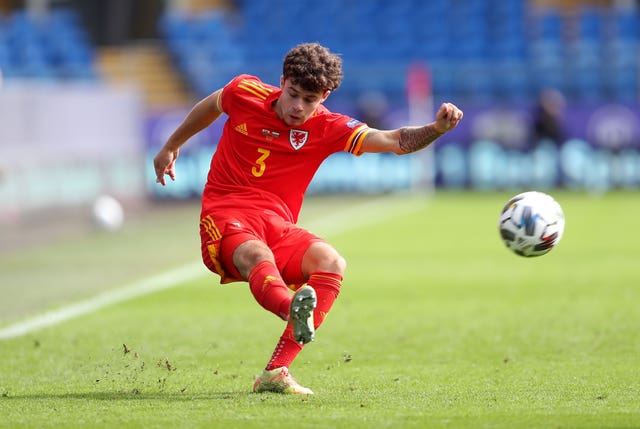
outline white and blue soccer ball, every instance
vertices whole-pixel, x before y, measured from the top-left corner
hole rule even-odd
[[[561,207],[554,198],[545,193],[534,191],[528,191],[514,196],[507,202],[502,211],[499,219],[498,226],[501,237],[507,247],[516,254],[526,257],[531,257],[544,255],[557,246],[563,234],[565,225],[565,217]]]

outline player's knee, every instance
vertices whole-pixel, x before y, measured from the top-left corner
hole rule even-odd
[[[324,270],[327,271],[342,275],[343,275],[346,269],[347,264],[345,259],[337,252],[335,252],[335,255],[329,258],[327,261],[328,268]]]
[[[249,240],[239,245],[235,250],[233,254],[233,260],[234,264],[242,276],[247,279],[250,272],[256,265],[265,260],[273,261],[274,259],[273,255],[269,248],[263,243],[257,240]]]
[[[312,244],[306,253],[303,259],[303,271],[310,273],[318,271],[329,272],[341,275],[342,276],[346,269],[346,261],[330,244],[323,242],[317,242]]]

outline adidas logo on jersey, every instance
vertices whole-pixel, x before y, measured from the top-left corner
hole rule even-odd
[[[246,123],[242,123],[235,127],[235,130],[242,134],[247,135],[248,135],[248,132]]]

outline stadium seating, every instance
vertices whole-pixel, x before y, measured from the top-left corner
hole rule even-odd
[[[237,10],[213,10],[195,15],[168,10],[158,23],[158,30],[177,67],[197,95],[204,95],[226,83],[233,75],[242,72],[254,73],[271,82],[278,82],[282,57],[291,46],[304,41],[318,41],[343,55],[346,72],[343,86],[332,99],[353,100],[365,90],[380,91],[387,95],[391,103],[403,103],[406,92],[406,71],[413,62],[424,62],[432,70],[434,97],[481,103],[528,101],[546,87],[556,87],[571,100],[590,102],[611,100],[635,102],[639,93],[639,10],[619,7],[583,7],[570,13],[565,10],[532,8],[527,1],[483,0],[406,0],[394,2],[383,0],[325,0],[318,2],[295,0],[236,0]],[[30,78],[55,80],[96,78],[94,51],[74,11],[56,8],[44,16],[35,16],[19,11],[0,17],[0,68],[5,78]]]
[[[168,12],[159,25],[160,32],[180,68],[200,96],[224,84],[237,72],[255,73],[272,82],[277,82],[282,58],[288,48],[303,41],[319,41],[344,56],[346,73],[343,87],[335,95],[349,101],[366,89],[382,91],[394,102],[402,102],[405,95],[405,71],[412,62],[419,61],[431,66],[435,96],[484,103],[502,100],[528,101],[544,88],[556,87],[571,100],[594,102],[606,100],[636,101],[638,92],[638,11],[610,7],[606,8],[584,7],[572,13],[555,9],[533,9],[524,1],[486,0],[406,0],[398,2],[367,0],[308,2],[297,0],[239,0],[237,12],[215,12],[195,17]]]
[[[80,24],[76,13],[68,9],[53,9],[50,13],[41,16],[31,15],[24,11],[16,11],[7,16],[0,15],[0,69],[5,79],[34,79],[50,81],[79,80],[95,80],[97,76],[94,67],[94,52]]]

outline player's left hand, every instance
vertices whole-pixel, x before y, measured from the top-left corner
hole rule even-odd
[[[463,116],[463,112],[458,107],[451,103],[443,103],[436,114],[436,130],[442,133],[445,133],[456,127]]]

